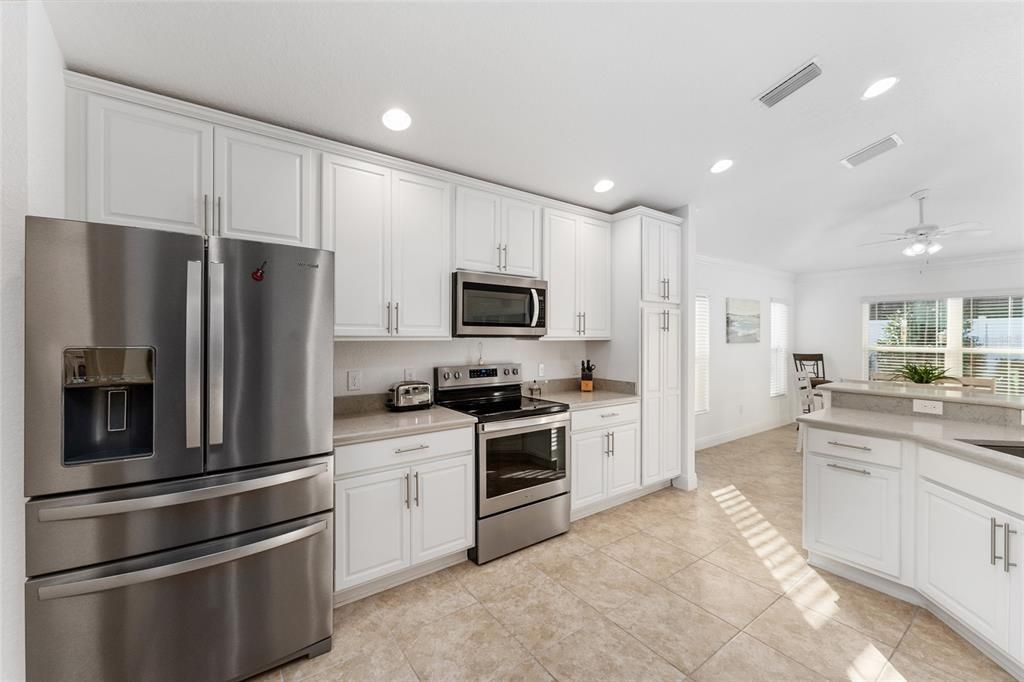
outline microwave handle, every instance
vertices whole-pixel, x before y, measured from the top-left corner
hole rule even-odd
[[[533,301],[533,313],[530,327],[536,327],[538,323],[539,315],[539,297],[537,289],[531,289],[531,293]]]

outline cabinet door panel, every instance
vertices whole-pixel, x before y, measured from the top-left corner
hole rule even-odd
[[[479,271],[500,272],[499,263],[499,250],[501,243],[501,198],[495,194],[459,186],[456,190],[455,229],[455,238],[456,268]]]
[[[646,217],[642,217],[642,253],[641,258],[642,300],[653,302],[664,302],[664,286],[661,280],[664,276],[662,270],[664,259],[662,252],[662,222]]]
[[[663,399],[661,395],[648,396],[642,399],[642,483],[646,485],[662,479],[662,431]]]
[[[335,589],[340,590],[393,572],[410,565],[410,512],[406,502],[408,469],[403,468],[339,480],[335,485],[336,540],[335,547]]]
[[[474,455],[467,455],[413,467],[412,546],[411,564],[415,564],[471,547],[475,541],[474,486]]]
[[[900,472],[846,460],[836,460],[809,454],[806,459],[805,535],[808,548],[900,578],[899,531],[901,522],[900,503]]]
[[[611,334],[611,229],[609,223],[586,219],[582,219],[579,227],[580,271],[580,289],[578,297],[581,312],[585,312],[584,331],[586,337],[608,338]]]
[[[393,217],[392,232],[392,302],[395,307],[393,332],[401,336],[424,337],[449,337],[451,332],[449,317],[451,276],[449,252],[451,186],[447,183],[417,175],[394,172],[392,186]]]
[[[607,447],[607,432],[599,431],[572,436],[571,506],[574,510],[600,500],[604,497],[605,483],[605,463]]]
[[[640,431],[638,423],[616,427],[613,432],[613,454],[608,460],[607,495],[613,495],[635,489],[640,486]]]
[[[548,285],[548,296],[546,312],[547,322],[547,338],[580,338],[576,290],[577,286],[577,218],[571,215],[553,211],[545,211],[545,229],[544,272]]]
[[[217,210],[217,234],[221,236],[300,246],[319,246],[313,234],[311,217],[312,203],[311,180],[313,149],[255,134],[218,126],[215,130],[215,193],[220,204]]]
[[[666,391],[663,397],[662,408],[661,478],[670,478],[680,475],[682,470],[681,437],[681,422],[682,418],[681,393]]]
[[[665,323],[666,329],[662,338],[663,348],[662,371],[664,379],[664,391],[681,392],[681,365],[683,332],[681,311],[677,308],[668,308],[665,312]]]
[[[662,277],[668,279],[667,289],[668,295],[668,302],[675,303],[680,303],[680,297],[682,273],[680,265],[681,261],[681,226],[669,223],[662,223],[662,243],[661,248],[663,256],[662,267]]]
[[[920,481],[918,489],[917,540],[918,589],[978,633],[1006,650],[1009,642],[1010,575],[1003,572],[1001,559],[991,565],[992,543],[991,520],[994,516],[1000,524],[1003,520],[1001,514],[983,504],[926,481]],[[1001,533],[997,531],[995,551],[1001,556]]]
[[[335,250],[335,336],[384,336],[388,334],[388,319],[387,308],[391,295],[390,233],[391,215],[391,170],[338,156],[324,154],[322,166],[322,236],[325,247]]]
[[[204,235],[210,214],[210,207],[204,204],[204,196],[213,199],[213,126],[196,120],[94,95],[88,97],[86,218],[91,221],[161,229]]]
[[[503,233],[503,241],[508,250],[503,256],[505,265],[504,273],[523,276],[539,277],[541,272],[541,208],[537,205],[506,198],[501,201]]]

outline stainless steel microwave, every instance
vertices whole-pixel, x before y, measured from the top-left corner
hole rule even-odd
[[[546,334],[547,281],[513,276],[462,271],[456,271],[453,275],[453,304],[452,309],[453,337],[482,337],[486,336],[505,337],[538,338]]]

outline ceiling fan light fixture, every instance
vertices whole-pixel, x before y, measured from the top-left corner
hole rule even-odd
[[[926,252],[927,248],[924,242],[916,240],[910,244],[901,251],[905,256],[912,257],[920,255]]]
[[[939,252],[943,247],[941,243],[935,242],[929,242],[926,248],[926,250],[929,255],[933,255]]]

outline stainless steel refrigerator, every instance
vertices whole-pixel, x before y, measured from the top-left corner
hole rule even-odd
[[[315,655],[330,649],[332,628],[333,538],[332,381],[333,254],[320,250],[117,226],[29,217],[26,229],[25,490],[27,561],[26,572],[27,670],[30,680],[238,680],[299,655]]]

